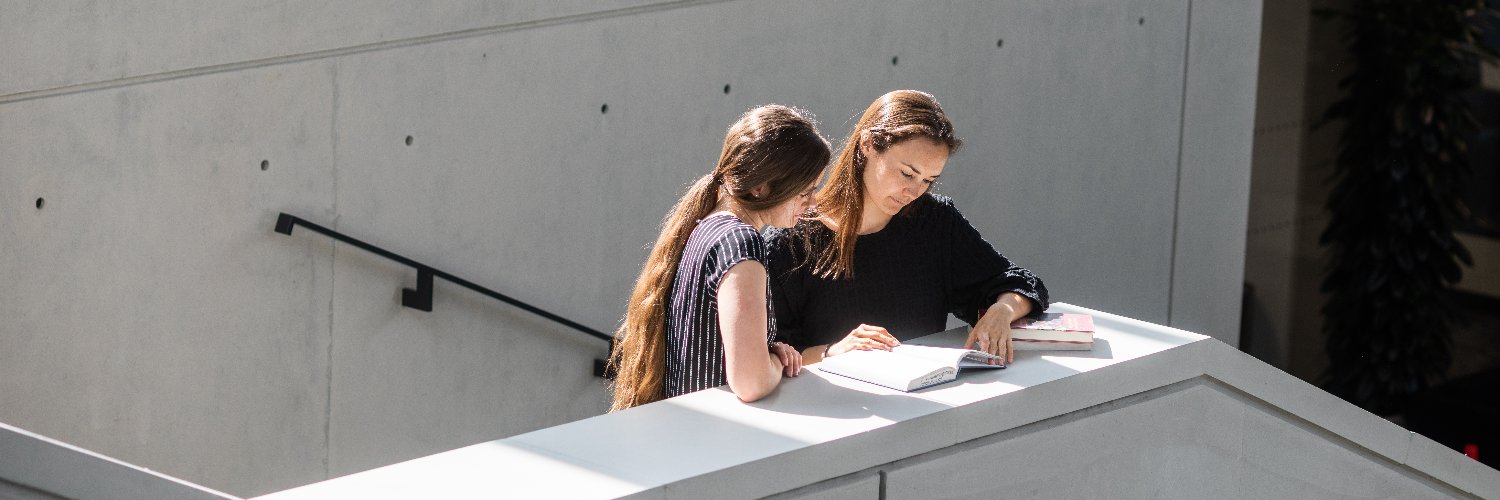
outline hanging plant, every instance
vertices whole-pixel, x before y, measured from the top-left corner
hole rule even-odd
[[[1495,57],[1494,51],[1482,45],[1480,21],[1492,16],[1484,0],[1354,0],[1350,11],[1336,14],[1351,26],[1345,37],[1355,67],[1340,85],[1348,93],[1328,110],[1327,120],[1339,120],[1344,126],[1335,163],[1334,184],[1326,205],[1331,217],[1319,240],[1331,256],[1321,290],[1329,295],[1322,309],[1329,364],[1323,379],[1324,389],[1378,414],[1396,413],[1405,397],[1439,381],[1450,364],[1452,307],[1445,292],[1460,279],[1463,265],[1471,265],[1470,254],[1454,236],[1454,227],[1466,213],[1459,196],[1470,170],[1466,140],[1478,127],[1461,93],[1479,84],[1478,61]]]

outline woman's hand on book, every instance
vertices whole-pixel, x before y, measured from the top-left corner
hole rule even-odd
[[[1017,312],[1013,306],[1002,299],[987,310],[982,312],[976,325],[972,328],[966,341],[964,347],[987,353],[992,354],[1004,360],[1003,364],[1008,365],[1014,361],[1014,353],[1012,347],[1011,317],[1017,316]]]
[[[889,350],[901,343],[883,327],[863,324],[853,330],[844,338],[828,347],[824,353],[824,357],[833,356],[854,350]]]

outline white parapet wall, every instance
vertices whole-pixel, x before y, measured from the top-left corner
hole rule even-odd
[[[1500,497],[1500,472],[1360,409],[1206,336],[1061,303],[1053,311],[1094,314],[1098,331],[1093,351],[1022,351],[1008,369],[965,373],[956,381],[906,394],[812,369],[784,383],[769,398],[745,405],[723,388],[702,391],[624,411],[455,450],[262,497],[271,500],[311,498],[613,498],[936,498],[1401,498]]]
[[[105,456],[0,422],[0,499],[51,499],[58,498],[81,499],[199,500],[236,498],[229,495]]]

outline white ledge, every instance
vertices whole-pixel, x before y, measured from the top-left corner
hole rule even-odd
[[[726,388],[706,390],[631,409],[433,455],[261,497],[281,499],[337,497],[367,498],[536,496],[559,497],[757,497],[780,493],[936,451],[1171,386],[1206,382],[1218,385],[1254,404],[1277,410],[1301,427],[1314,429],[1343,446],[1411,469],[1413,478],[1479,496],[1500,496],[1500,473],[1381,419],[1205,336],[1067,304],[1054,304],[1050,312],[1085,312],[1095,317],[1096,345],[1093,351],[1022,351],[1008,369],[963,372],[957,381],[907,394],[811,369],[785,382],[769,397],[751,404],[740,403]]]
[[[40,498],[53,496],[67,498],[216,499],[235,498],[223,493],[9,425],[0,422],[0,498],[9,498],[11,494],[24,498],[34,495]]]

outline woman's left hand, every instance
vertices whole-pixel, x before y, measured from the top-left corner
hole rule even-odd
[[[963,346],[998,356],[1007,365],[1014,361],[1014,357],[1011,338],[1012,334],[1010,326],[1012,318],[1016,316],[1013,306],[1000,300],[981,315],[976,325],[971,329],[967,340]]]
[[[795,377],[799,375],[802,367],[802,354],[790,345],[780,342],[774,342],[772,345],[772,353],[777,356],[783,366],[783,372],[786,377]]]

